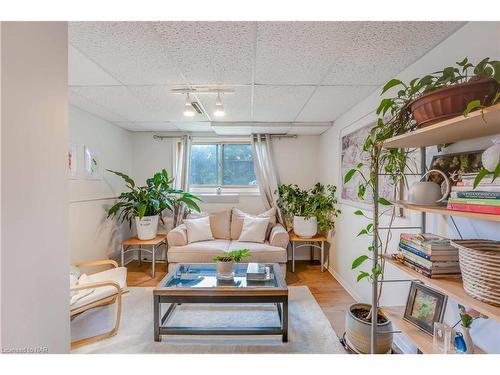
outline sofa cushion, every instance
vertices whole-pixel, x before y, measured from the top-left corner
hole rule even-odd
[[[287,252],[284,248],[275,246],[271,246],[268,241],[261,243],[238,241],[231,241],[229,247],[229,251],[240,249],[249,249],[251,253],[251,257],[244,261],[249,262],[256,262],[279,263],[287,263]]]
[[[246,216],[244,219],[242,230],[238,241],[251,242],[263,243],[266,238],[266,234],[270,219],[268,217],[260,218]]]
[[[214,240],[193,243],[183,246],[175,246],[168,249],[167,255],[169,263],[209,263],[213,262],[213,257],[228,251],[230,242],[229,240],[223,240],[218,239]]]
[[[266,235],[266,239],[268,239],[270,232],[272,228],[276,223],[276,208],[273,207],[269,210],[260,214],[256,215],[246,213],[234,207],[232,211],[231,226],[231,240],[238,240],[241,234],[244,219],[246,216],[255,217],[261,217],[259,218],[269,217],[270,221]]]
[[[229,240],[231,231],[231,210],[227,210],[215,213],[201,212],[193,212],[189,214],[188,219],[194,219],[209,216],[210,220],[210,225],[213,236],[216,239],[224,239]]]
[[[127,270],[124,266],[115,268],[93,274],[86,275],[85,279],[78,282],[79,286],[89,283],[103,282],[108,281],[113,281],[119,284],[119,285],[122,290],[127,288],[126,280],[127,276]],[[117,289],[113,286],[105,286],[94,288],[92,292],[82,298],[78,299],[75,303],[71,305],[71,310],[75,309],[88,304],[113,295],[117,293]],[[84,288],[83,292],[86,292]]]
[[[214,240],[212,233],[210,225],[210,220],[208,216],[195,219],[185,219],[184,224],[187,229],[187,238],[189,244],[196,242]]]

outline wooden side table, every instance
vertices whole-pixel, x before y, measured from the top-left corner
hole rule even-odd
[[[158,234],[154,239],[148,240],[141,240],[136,237],[132,237],[122,242],[121,253],[121,265],[124,266],[124,256],[126,252],[133,251],[139,251],[139,261],[143,250],[152,255],[152,277],[155,278],[155,259],[156,251],[159,247],[163,245],[167,248],[166,234]],[[151,250],[142,247],[144,246],[151,246]]]
[[[298,237],[293,231],[289,233],[290,239],[292,246],[292,272],[295,272],[295,250],[299,248],[306,247],[318,248],[320,251],[321,272],[324,272],[324,245],[327,240],[327,238],[323,236],[318,234],[310,238]],[[311,251],[311,261],[313,258],[313,251]],[[296,243],[300,243],[297,246]],[[320,243],[319,245],[316,243]]]

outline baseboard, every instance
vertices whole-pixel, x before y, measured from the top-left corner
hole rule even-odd
[[[354,300],[358,302],[362,300],[361,296],[351,290],[348,283],[333,269],[333,268],[329,267],[327,269],[328,271],[339,283],[347,292]]]

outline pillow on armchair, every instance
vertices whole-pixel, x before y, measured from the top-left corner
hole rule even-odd
[[[257,215],[251,214],[246,213],[234,207],[232,211],[231,226],[231,240],[239,240],[243,227],[244,218],[248,216],[248,217],[261,218],[269,218],[269,222],[268,227],[266,233],[265,239],[268,239],[272,228],[277,222],[276,217],[276,208],[274,207],[269,210]]]

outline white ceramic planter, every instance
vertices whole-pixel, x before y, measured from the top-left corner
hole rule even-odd
[[[137,237],[141,240],[149,240],[155,238],[157,234],[158,229],[158,225],[159,215],[153,216],[145,216],[141,219],[138,217],[135,218],[135,222],[137,231]]]
[[[234,276],[235,262],[233,261],[229,261],[231,262],[217,262],[216,265],[217,274],[217,278],[224,280],[232,279]]]
[[[306,218],[301,216],[294,216],[293,227],[294,233],[300,237],[307,238],[311,238],[317,234],[317,218],[315,217]]]
[[[346,315],[346,323],[345,327],[346,331],[345,336],[349,346],[357,352],[366,354],[370,353],[371,347],[371,323],[362,320],[353,315],[352,310],[356,308],[363,308],[370,309],[371,305],[356,303],[350,306]],[[393,333],[382,333],[392,331],[392,323],[388,320],[386,323],[378,324],[377,330],[379,334],[377,336],[377,343],[376,354],[383,354],[390,353],[393,341]]]

